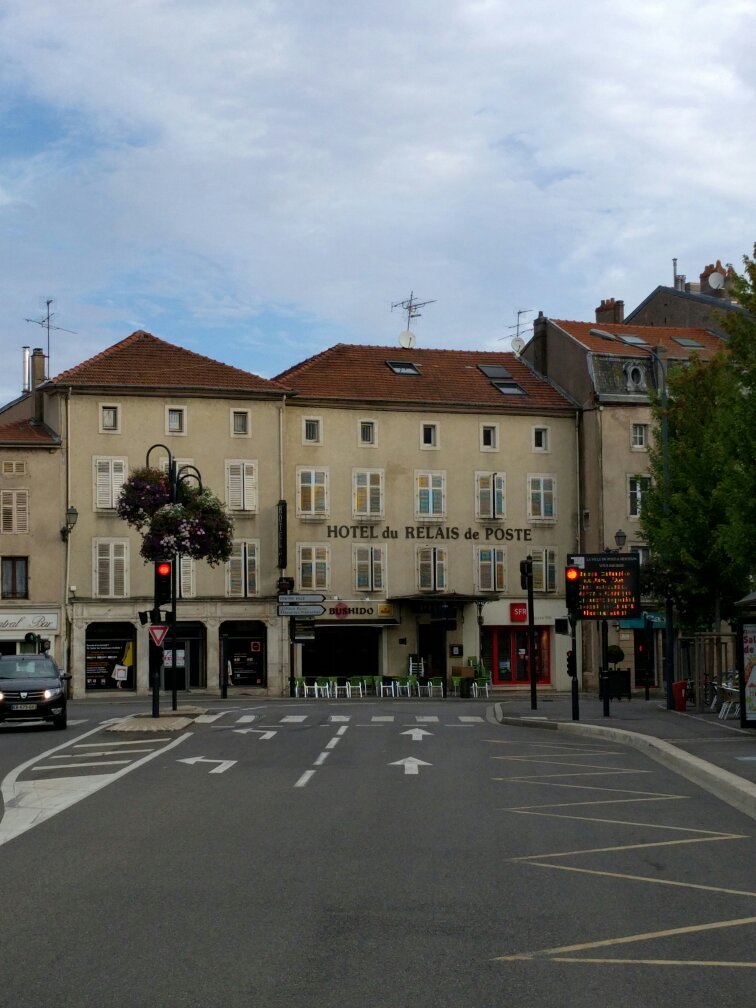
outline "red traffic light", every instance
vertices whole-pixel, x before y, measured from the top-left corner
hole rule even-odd
[[[576,581],[579,577],[579,572],[578,568],[574,567],[567,567],[565,571],[565,576],[568,581]]]
[[[171,571],[171,563],[166,561],[162,561],[157,563],[156,568],[156,573],[161,577],[166,577],[170,575]]]

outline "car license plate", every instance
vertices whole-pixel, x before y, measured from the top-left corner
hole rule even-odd
[[[34,703],[28,703],[24,704],[12,704],[11,709],[15,711],[34,711],[37,709],[37,705]]]

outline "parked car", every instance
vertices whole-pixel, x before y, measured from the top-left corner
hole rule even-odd
[[[0,656],[0,723],[10,721],[40,721],[51,722],[56,729],[65,729],[67,724],[66,692],[65,681],[71,678],[70,673],[62,673],[48,655],[20,655]]]

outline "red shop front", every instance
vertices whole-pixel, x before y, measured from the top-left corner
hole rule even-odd
[[[482,657],[485,667],[492,670],[492,682],[494,686],[505,686],[520,687],[527,686],[530,681],[528,654],[529,643],[528,627],[483,626],[481,636]],[[547,627],[535,627],[535,658],[536,678],[539,683],[550,684],[551,652],[551,629]]]

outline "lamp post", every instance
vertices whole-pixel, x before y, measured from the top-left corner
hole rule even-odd
[[[162,444],[154,444],[146,452],[146,467],[150,468],[150,453],[157,448],[161,448],[166,452],[168,461],[168,475],[170,498],[172,504],[177,503],[179,485],[188,479],[196,479],[201,492],[202,488],[201,475],[196,467],[187,464],[177,468],[176,460],[168,447]],[[177,600],[177,579],[179,575],[180,555],[175,553],[171,576],[171,609],[169,619],[171,653],[172,657],[172,710],[177,711],[177,689],[176,630]],[[159,717],[159,704],[160,670],[156,669],[153,674],[153,717]],[[163,659],[160,663],[164,669],[164,653],[161,649]],[[156,603],[154,609],[159,612],[159,607]]]
[[[660,345],[658,351],[647,345],[640,347],[616,332],[613,337],[626,345],[631,346],[637,351],[641,349],[652,357],[654,364],[654,380],[660,396],[663,497],[663,512],[666,520],[670,512],[669,447],[668,414],[668,392],[666,366],[666,348]],[[665,599],[664,655],[664,678],[666,697],[666,707],[670,710],[674,709],[673,683],[674,678],[673,631],[673,602],[668,593]]]
[[[69,505],[66,512],[65,521],[65,525],[60,529],[61,538],[65,543],[68,539],[71,532],[77,523],[79,515],[78,511],[73,505]]]
[[[608,621],[604,619],[600,623],[601,641],[601,666],[603,709],[603,716],[610,717],[610,695],[608,647]],[[604,547],[604,553],[620,553],[627,540],[627,536],[623,529],[619,529],[614,536],[616,548]]]

